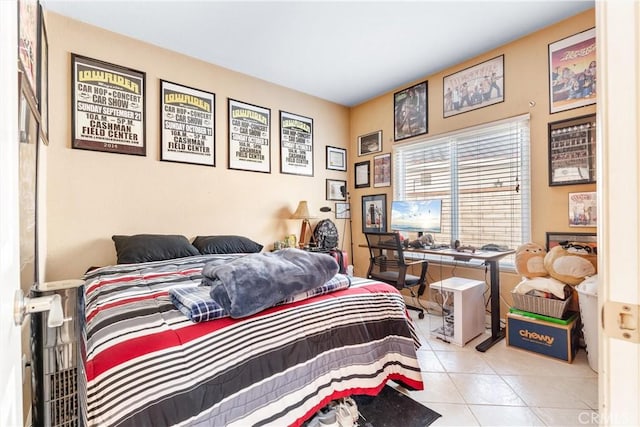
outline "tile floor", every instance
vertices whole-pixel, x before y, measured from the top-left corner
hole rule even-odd
[[[584,348],[579,350],[572,364],[508,346],[503,339],[484,353],[475,350],[475,346],[489,336],[489,331],[462,347],[430,337],[430,332],[443,322],[439,316],[426,315],[424,319],[419,319],[415,312],[410,312],[423,344],[418,353],[425,386],[424,391],[407,391],[409,395],[442,415],[432,426],[582,426],[597,425],[598,391],[598,374],[590,369]]]

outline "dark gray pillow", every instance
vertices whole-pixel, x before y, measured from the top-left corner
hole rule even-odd
[[[115,244],[118,264],[125,264],[165,260],[190,256],[199,255],[201,253],[191,244],[185,236],[179,235],[140,234],[131,236],[119,235],[115,235],[111,237]]]
[[[222,235],[218,236],[197,236],[193,242],[193,245],[199,250],[201,254],[220,254],[243,253],[257,253],[261,251],[264,245],[262,245],[242,236],[230,235]]]

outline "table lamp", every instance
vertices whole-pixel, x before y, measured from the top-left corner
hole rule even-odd
[[[311,225],[309,219],[316,218],[310,215],[307,201],[300,201],[295,212],[293,213],[292,219],[302,219],[302,223],[299,242],[299,247],[304,248],[306,244],[307,237],[307,233],[311,233],[311,238],[313,238],[312,234]]]

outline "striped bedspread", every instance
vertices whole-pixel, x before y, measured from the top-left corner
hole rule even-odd
[[[272,308],[242,319],[225,318],[199,323],[192,322],[171,303],[167,290],[176,286],[194,286],[200,283],[202,265],[215,257],[232,259],[236,256],[208,255],[159,262],[103,267],[87,274],[80,309],[83,314],[79,384],[82,417],[86,426],[228,426],[299,425],[330,400],[353,394],[376,394],[390,378],[412,388],[423,389],[416,354],[417,340],[401,295],[390,285],[354,277],[350,288]]]

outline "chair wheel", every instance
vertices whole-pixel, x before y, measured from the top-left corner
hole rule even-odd
[[[424,316],[424,312],[420,312],[418,315],[419,319],[424,319],[425,315]]]

